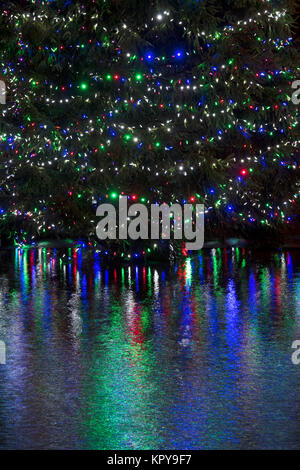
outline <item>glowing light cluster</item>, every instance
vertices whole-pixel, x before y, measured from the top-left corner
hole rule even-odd
[[[1,111],[0,147],[2,171],[0,186],[0,206],[4,227],[13,227],[13,235],[20,240],[34,239],[41,235],[67,233],[93,235],[95,224],[95,207],[110,194],[113,201],[121,192],[148,202],[205,202],[208,223],[214,225],[219,219],[243,225],[275,225],[294,220],[299,192],[299,108],[291,102],[291,82],[300,77],[296,57],[286,7],[279,8],[276,2],[264,1],[256,13],[244,18],[237,11],[235,21],[224,26],[224,17],[216,14],[213,25],[203,19],[202,3],[187,1],[179,8],[154,9],[144,2],[139,3],[141,10],[134,23],[130,14],[130,1],[126,7],[112,0],[104,2],[102,11],[94,2],[28,2],[26,10],[9,7],[1,12],[1,19],[11,33],[8,45],[0,51],[0,77],[7,85],[9,101]],[[110,15],[111,25],[106,24],[108,11]]]

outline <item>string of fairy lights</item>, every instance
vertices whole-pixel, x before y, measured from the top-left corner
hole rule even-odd
[[[138,183],[136,192],[130,185],[129,197],[130,201],[155,202],[204,202],[208,217],[223,213],[239,223],[271,225],[278,222],[290,223],[294,216],[294,208],[300,192],[296,184],[291,184],[290,193],[276,199],[270,191],[263,191],[252,181],[269,168],[276,168],[286,178],[296,179],[300,166],[297,151],[299,144],[299,108],[291,102],[291,84],[299,75],[299,68],[288,59],[293,42],[288,25],[288,12],[286,8],[279,8],[276,1],[262,1],[260,10],[231,24],[217,23],[194,28],[192,18],[188,22],[181,9],[149,11],[147,21],[136,25],[133,19],[115,18],[114,25],[105,25],[97,7],[76,2],[67,2],[67,9],[58,8],[56,2],[32,1],[26,12],[7,7],[0,15],[14,34],[10,47],[0,51],[0,72],[7,87],[9,101],[1,111],[0,148],[4,170],[1,175],[0,188],[10,199],[0,208],[3,221],[13,216],[29,221],[36,228],[29,234],[24,227],[15,230],[15,238],[20,241],[33,241],[38,235],[63,231],[63,221],[53,217],[56,191],[34,200],[30,209],[19,196],[17,177],[24,168],[33,168],[41,171],[52,168],[72,175],[65,196],[75,201],[84,200],[90,204],[92,215],[99,202],[109,198],[113,200],[129,186],[123,182],[146,175],[142,194]],[[244,56],[240,38],[250,33],[258,59],[250,64],[251,51]],[[23,31],[29,25],[49,29],[54,35],[42,34],[41,41],[35,41]],[[189,182],[210,170],[211,174],[210,184],[191,186]],[[171,39],[174,30],[183,32],[177,45],[172,39],[168,44],[163,39],[169,30]],[[96,218],[84,213],[80,216],[92,232]],[[226,147],[233,150],[223,157],[219,155]],[[93,186],[95,179],[103,182],[100,188]],[[267,32],[272,23],[275,37]],[[165,192],[161,187],[165,184],[172,189]],[[284,38],[276,31],[277,27],[282,29]],[[81,183],[73,180],[76,173]]]

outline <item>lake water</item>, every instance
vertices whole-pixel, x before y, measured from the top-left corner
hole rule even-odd
[[[0,253],[0,339],[6,343],[6,364],[0,365],[0,449],[250,449],[259,448],[295,449],[300,447],[300,365],[292,365],[292,342],[300,338],[300,252],[252,253],[241,248],[208,250],[172,265],[102,265],[100,255],[96,253],[86,260],[84,251],[69,250],[61,261],[62,252],[51,249],[14,250]]]

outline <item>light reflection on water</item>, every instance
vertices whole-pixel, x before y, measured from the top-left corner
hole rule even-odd
[[[300,337],[299,311],[300,299],[300,254],[284,252],[254,255],[237,248],[210,250],[170,267],[101,265],[100,256],[96,254],[87,261],[80,250],[67,250],[67,263],[60,262],[59,252],[54,249],[22,250],[0,254],[0,339],[7,343],[7,364],[0,367],[0,448],[71,449],[181,449],[300,448],[300,398],[299,389],[300,367],[291,363],[291,343]]]

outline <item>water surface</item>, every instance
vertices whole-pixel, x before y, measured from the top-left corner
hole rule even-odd
[[[259,448],[295,449],[300,447],[300,366],[291,364],[292,342],[300,338],[300,252],[251,253],[240,248],[211,250],[169,266],[140,265],[108,266],[102,263],[99,253],[86,260],[82,250],[69,250],[61,262],[61,253],[53,249],[18,250],[0,253],[0,339],[7,343],[7,364],[0,366],[0,449],[250,449]]]

